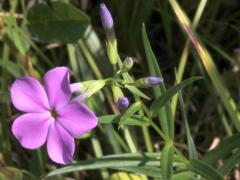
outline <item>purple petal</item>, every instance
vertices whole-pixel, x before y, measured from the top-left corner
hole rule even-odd
[[[41,84],[35,79],[30,77],[22,77],[15,80],[15,81],[12,85],[10,90],[12,102],[15,107],[19,110],[25,112],[43,112],[49,109],[49,104],[47,96],[45,91]]]
[[[58,112],[58,115],[57,120],[71,135],[76,136],[80,136],[86,132],[89,131],[97,126],[97,118],[93,112],[86,106],[83,103],[75,101],[72,101],[71,103],[67,105]]]
[[[75,149],[75,145],[73,137],[58,123],[55,121],[51,123],[48,136],[47,143],[47,149],[49,157],[55,162],[61,164],[67,164],[71,162]]]
[[[46,140],[51,119],[50,113],[26,113],[17,118],[14,122],[12,126],[12,131],[14,135],[18,140],[23,147],[30,149],[36,149],[40,147],[44,144]]]
[[[68,103],[70,99],[71,94],[69,80],[69,69],[66,67],[57,67],[47,72],[44,77],[45,86],[49,100],[50,104],[50,106],[56,110],[60,109]]]

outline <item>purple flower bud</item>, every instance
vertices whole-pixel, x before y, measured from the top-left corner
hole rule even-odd
[[[163,78],[161,77],[159,77],[151,76],[146,79],[146,84],[150,86],[154,86],[159,84],[163,82]]]
[[[113,20],[111,14],[108,9],[104,3],[101,3],[100,6],[100,15],[102,24],[104,28],[108,29],[112,29],[113,27]]]
[[[120,109],[124,109],[128,108],[129,104],[129,101],[127,97],[123,96],[119,98],[117,104]]]

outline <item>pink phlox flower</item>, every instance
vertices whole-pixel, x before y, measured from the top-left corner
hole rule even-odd
[[[15,136],[23,147],[30,149],[37,149],[46,143],[48,155],[55,163],[66,164],[70,163],[74,155],[75,147],[74,137],[78,137],[97,126],[97,118],[93,112],[85,105],[81,101],[71,100],[71,95],[69,77],[69,69],[66,67],[57,67],[45,73],[44,80],[44,88],[39,81],[31,77],[20,77],[12,84],[10,92],[13,105],[19,110],[25,113],[14,120],[12,127],[12,131]]]

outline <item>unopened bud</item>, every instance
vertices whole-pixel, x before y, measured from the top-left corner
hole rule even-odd
[[[124,109],[128,108],[129,104],[129,101],[127,97],[123,96],[119,98],[117,104],[120,109]]]
[[[127,57],[124,61],[122,66],[120,70],[121,73],[124,73],[129,71],[133,66],[133,59],[131,57]]]
[[[154,86],[159,84],[163,82],[163,78],[162,77],[158,77],[152,76],[150,78],[149,76],[146,80],[146,83],[150,86]]]
[[[108,9],[104,3],[101,3],[100,6],[100,15],[102,24],[105,29],[112,29],[113,27],[113,20],[111,14]]]
[[[152,76],[144,78],[138,80],[134,83],[135,85],[135,86],[143,88],[152,87],[159,84],[163,82],[163,78],[161,77]]]
[[[105,33],[107,37],[107,41],[113,43],[111,44],[115,43],[116,40],[113,26],[113,20],[111,14],[108,9],[104,3],[101,3],[100,6],[100,14],[102,25],[105,31]]]

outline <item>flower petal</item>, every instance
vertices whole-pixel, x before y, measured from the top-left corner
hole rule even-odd
[[[81,102],[77,101],[71,101],[70,103],[61,109],[58,113],[57,121],[71,134],[74,136],[80,136],[86,132],[89,131],[97,126],[97,118],[93,112],[86,106]]]
[[[44,144],[46,140],[51,119],[50,113],[26,113],[17,118],[14,122],[12,126],[12,131],[14,135],[18,140],[23,147],[30,149],[36,149],[40,147]]]
[[[50,128],[47,141],[47,149],[49,157],[55,162],[61,164],[67,164],[71,162],[75,149],[75,145],[73,137],[58,123],[55,120],[53,123],[52,121]]]
[[[45,86],[49,100],[50,104],[50,106],[56,110],[60,109],[68,103],[70,99],[71,95],[71,93],[69,81],[69,69],[66,67],[57,67],[47,72],[44,77]]]
[[[43,112],[50,108],[47,96],[45,91],[41,84],[35,79],[31,77],[22,77],[15,80],[15,81],[12,85],[10,91],[12,102],[15,107],[19,110],[25,112]]]

